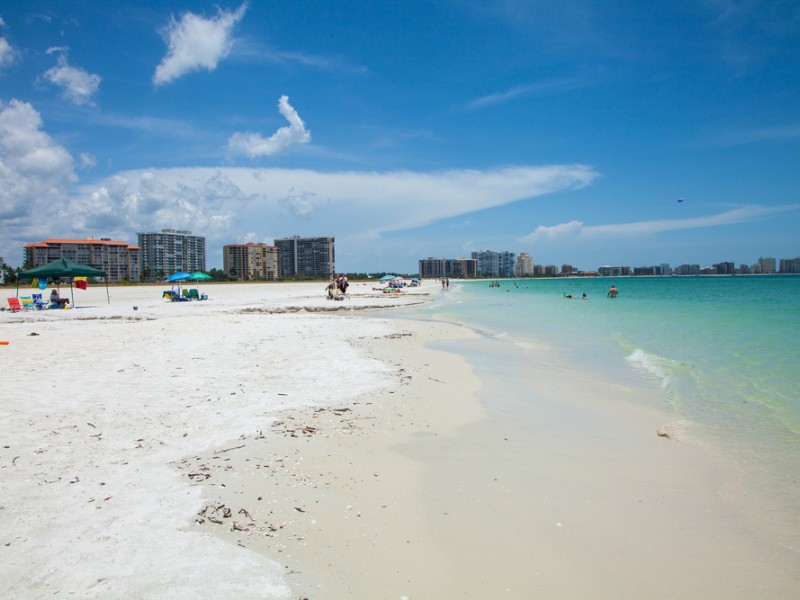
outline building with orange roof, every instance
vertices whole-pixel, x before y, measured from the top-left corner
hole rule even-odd
[[[141,251],[139,247],[123,241],[116,241],[109,238],[66,239],[55,238],[36,243],[29,244],[24,247],[26,268],[33,268],[63,258],[104,270],[107,274],[108,282],[117,282],[125,280],[138,281],[140,276],[141,258]]]

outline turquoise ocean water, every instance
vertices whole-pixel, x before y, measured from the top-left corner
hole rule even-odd
[[[436,291],[434,303],[409,311],[405,316],[466,324],[483,333],[485,344],[454,345],[446,349],[466,354],[490,389],[512,390],[504,402],[521,406],[530,401],[521,378],[517,384],[507,380],[526,370],[526,353],[510,350],[502,352],[503,368],[489,356],[501,341],[548,347],[553,359],[567,362],[585,373],[656,391],[641,396],[669,413],[671,421],[686,422],[685,440],[714,447],[737,461],[754,475],[753,484],[771,486],[782,508],[794,513],[799,509],[800,475],[800,276],[776,275],[772,276],[591,278],[500,280],[500,287],[490,287],[486,281],[452,283],[448,291]],[[621,291],[616,299],[608,299],[605,294],[613,282]],[[581,296],[585,292],[588,299],[565,299],[565,295]]]

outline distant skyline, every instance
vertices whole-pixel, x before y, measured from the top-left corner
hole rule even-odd
[[[537,264],[571,264],[584,269],[605,265],[752,263],[760,256],[786,258],[800,255],[800,3],[794,2],[703,0],[691,3],[491,0],[380,2],[192,2],[30,1],[0,5],[0,253],[11,266],[21,265],[24,245],[48,238],[108,237],[134,243],[137,232],[176,228],[207,237],[208,267],[222,268],[222,245],[297,235],[336,237],[336,270],[415,272],[420,257],[463,257],[484,249],[529,253]]]

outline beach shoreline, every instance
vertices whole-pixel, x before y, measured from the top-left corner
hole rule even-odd
[[[134,290],[114,289],[110,307],[94,300],[86,309],[0,316],[5,374],[0,471],[6,493],[1,510],[3,596],[47,597],[60,592],[86,597],[393,598],[456,597],[636,598],[641,597],[792,598],[799,587],[792,550],[774,548],[741,522],[741,495],[734,466],[707,450],[661,435],[670,415],[638,405],[639,390],[576,374],[540,347],[523,351],[530,373],[514,380],[533,400],[524,409],[506,402],[515,393],[486,371],[517,361],[519,348],[455,324],[391,318],[371,310],[424,301],[439,290],[430,282],[414,292],[389,299],[363,284],[330,315],[319,284],[208,286],[212,302],[164,303]]]

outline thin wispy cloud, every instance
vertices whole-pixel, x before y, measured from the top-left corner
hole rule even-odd
[[[582,80],[575,78],[568,78],[566,79],[561,79],[538,82],[513,87],[507,90],[486,95],[475,99],[465,104],[464,110],[471,111],[477,110],[512,101],[519,98],[544,93],[562,91],[579,87],[585,84]]]
[[[746,145],[765,143],[778,143],[788,141],[794,141],[800,139],[800,124],[794,123],[777,126],[757,128],[731,132],[713,137],[703,141],[699,145],[706,147],[732,147]]]
[[[236,47],[232,51],[238,59],[258,63],[262,63],[287,67],[298,65],[302,67],[318,71],[333,73],[353,74],[358,75],[368,73],[369,69],[365,65],[351,63],[347,58],[340,56],[321,55],[306,51],[294,51],[277,49],[261,40],[244,37],[236,40]]]
[[[252,158],[277,155],[294,146],[305,144],[311,141],[311,133],[307,130],[303,121],[297,112],[289,103],[288,97],[284,95],[279,100],[278,107],[280,112],[288,122],[288,126],[282,127],[269,137],[265,137],[258,133],[246,132],[236,132],[228,139],[228,149],[231,154],[248,156]]]
[[[168,52],[156,69],[153,80],[156,85],[163,85],[171,82],[188,73],[203,69],[210,71],[215,70],[221,60],[229,55],[233,42],[233,28],[243,17],[247,9],[247,3],[243,3],[237,10],[232,12],[219,9],[217,16],[207,19],[190,12],[184,13],[178,21],[173,16],[163,34],[168,45]]]
[[[172,138],[190,138],[196,136],[196,131],[192,125],[184,121],[147,115],[133,116],[97,112],[99,113],[92,115],[93,123],[107,127],[119,128],[159,136],[168,136]]]
[[[77,105],[94,105],[93,97],[99,89],[102,78],[96,74],[91,74],[83,69],[70,65],[67,58],[68,48],[64,47],[52,47],[47,50],[47,54],[57,55],[57,65],[47,70],[43,75],[44,79],[59,87],[64,98]]]
[[[552,226],[539,226],[528,235],[518,239],[519,242],[538,242],[568,237],[586,239],[632,237],[648,236],[664,232],[724,226],[759,221],[779,214],[800,211],[800,203],[775,206],[748,205],[714,215],[683,219],[652,220],[627,223],[587,226],[576,220]]]

